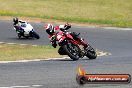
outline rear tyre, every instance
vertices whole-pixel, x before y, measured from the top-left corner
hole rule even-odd
[[[26,39],[29,39],[29,36],[25,36]]]
[[[18,38],[21,39],[21,36],[18,32]]]
[[[59,54],[62,55],[66,55],[65,50],[64,52],[63,47],[60,47],[58,51]]]
[[[72,49],[76,47],[75,46],[73,47],[74,46],[70,44],[70,46],[68,45],[63,45],[63,50],[65,51],[66,55],[67,55],[74,61],[78,60],[79,58],[79,51],[78,50],[74,50]],[[78,48],[77,46],[76,48]]]
[[[97,57],[97,55],[94,49],[89,45],[88,48],[86,56],[90,59],[96,59]]]

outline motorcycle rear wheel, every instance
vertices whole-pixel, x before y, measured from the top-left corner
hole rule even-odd
[[[62,55],[66,55],[65,50],[64,52],[63,47],[60,47],[58,51],[59,54]]]
[[[80,53],[76,52],[76,55],[74,55],[71,48],[69,48],[73,46],[68,47],[70,46],[67,45],[63,45],[63,49],[68,56],[74,61],[78,60],[79,58],[79,54]]]
[[[18,32],[18,38],[21,39],[21,36]]]

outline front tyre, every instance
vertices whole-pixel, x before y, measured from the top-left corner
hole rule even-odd
[[[79,58],[79,51],[77,50],[79,50],[77,46],[74,46],[70,44],[70,46],[68,43],[67,45],[63,45],[63,50],[65,51],[66,55],[67,55],[74,61],[78,60]]]
[[[32,32],[32,36],[37,39],[41,38],[40,37],[36,32]]]
[[[87,48],[87,52],[86,56],[90,59],[96,59],[97,57],[97,55],[94,49],[89,45]]]

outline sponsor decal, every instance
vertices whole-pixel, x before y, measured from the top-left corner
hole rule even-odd
[[[91,84],[91,83],[94,84],[92,83],[100,84],[104,83],[111,84],[119,84],[119,83],[123,84],[127,84],[131,82],[131,76],[128,74],[87,74],[83,68],[79,67],[78,70],[78,72],[76,78],[77,83],[81,85],[86,84],[86,83]]]

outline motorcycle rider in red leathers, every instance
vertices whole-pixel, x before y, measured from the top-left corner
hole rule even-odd
[[[46,24],[45,27],[46,31],[49,35],[49,39],[53,47],[56,48],[57,44],[56,43],[56,35],[57,31],[64,31],[69,29],[70,27],[71,29],[71,25],[67,23],[66,24],[57,26],[54,27],[52,24]],[[80,32],[79,34],[78,34],[74,32],[70,32],[71,36],[76,40],[81,42],[83,46],[84,44],[84,47],[87,47],[87,43],[85,43],[83,39],[79,37]]]

